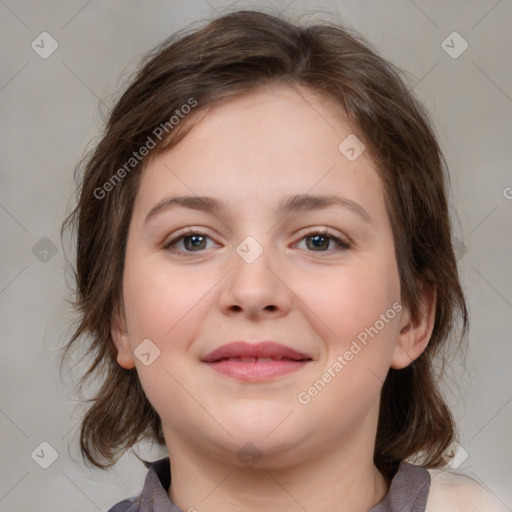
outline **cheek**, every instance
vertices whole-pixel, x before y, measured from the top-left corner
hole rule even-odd
[[[387,263],[372,255],[360,259],[355,264],[340,267],[334,271],[315,273],[302,272],[294,278],[294,291],[305,305],[311,322],[315,324],[323,339],[327,340],[341,348],[365,329],[375,324],[400,298],[398,274],[393,262]],[[387,327],[396,322],[394,309],[386,319],[386,331],[391,330]]]
[[[378,270],[370,271],[367,267],[365,271],[340,273],[336,278],[326,279],[324,284],[330,292],[323,294],[316,292],[308,305],[314,311],[321,311],[321,322],[315,322],[323,330],[326,358],[322,362],[322,369],[303,387],[299,403],[304,404],[304,399],[309,403],[308,410],[314,418],[328,410],[332,420],[341,425],[350,418],[360,423],[378,398],[390,366],[398,328],[401,308],[398,290],[395,281],[386,274]]]
[[[141,257],[138,264],[135,256],[126,265],[123,285],[128,324],[134,337],[153,337],[163,341],[174,334],[176,328],[189,323],[191,317],[196,314],[196,310],[201,308],[201,303],[206,299],[205,295],[214,284],[214,276],[206,275],[202,278],[198,278],[198,274],[191,269],[183,268],[172,270],[170,266],[161,261],[148,258],[143,262]]]
[[[142,341],[148,339],[154,344],[157,356],[147,366],[135,356],[137,371],[141,384],[148,399],[159,414],[169,409],[170,397],[174,406],[186,417],[193,417],[197,412],[197,406],[184,389],[183,385],[195,369],[197,362],[191,355],[190,347],[198,332],[198,318],[207,314],[209,310],[207,292],[215,282],[212,275],[199,280],[197,272],[188,271],[170,272],[169,267],[159,262],[142,262],[142,257],[138,262],[134,256],[126,263],[123,285],[124,289],[126,317],[132,350],[137,354],[137,348]],[[175,419],[172,413],[166,412],[166,419],[172,423]],[[190,389],[191,385],[187,382],[186,389]]]

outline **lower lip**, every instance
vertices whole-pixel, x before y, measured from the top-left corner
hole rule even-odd
[[[257,362],[252,363],[248,362],[241,362],[235,361],[224,360],[217,362],[205,363],[213,369],[223,374],[241,381],[250,382],[259,382],[264,381],[297,371],[301,369],[308,364],[311,360],[298,361],[284,360],[277,361]]]

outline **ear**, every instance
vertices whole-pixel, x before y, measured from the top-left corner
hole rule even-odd
[[[434,327],[435,319],[437,292],[435,285],[420,285],[421,290],[420,310],[416,318],[413,319],[408,309],[404,307],[404,312],[400,321],[399,334],[396,341],[391,363],[391,368],[398,369],[402,369],[406,367],[420,356],[426,348],[430,339]]]
[[[135,367],[135,364],[126,327],[126,320],[124,312],[124,306],[121,304],[116,307],[113,316],[112,314],[111,331],[112,339],[117,350],[117,361],[120,366],[126,369],[130,369]]]

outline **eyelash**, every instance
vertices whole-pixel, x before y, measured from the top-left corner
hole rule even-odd
[[[342,240],[331,233],[329,230],[320,228],[306,234],[300,238],[299,242],[308,238],[319,235],[327,238],[335,242],[337,246],[334,250],[318,251],[307,251],[309,252],[327,253],[344,251],[349,249],[353,246],[349,242]],[[199,230],[192,229],[188,229],[164,244],[164,249],[177,254],[181,256],[186,257],[183,253],[187,255],[203,251],[204,249],[196,251],[179,251],[171,247],[187,237],[194,235],[197,235],[212,239],[209,235]]]

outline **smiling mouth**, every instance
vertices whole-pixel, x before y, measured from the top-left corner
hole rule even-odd
[[[221,346],[201,358],[202,362],[216,372],[228,377],[244,382],[259,382],[272,380],[300,370],[313,361],[309,355],[277,342],[269,341],[264,341],[257,343],[250,343],[242,341],[235,341]]]

